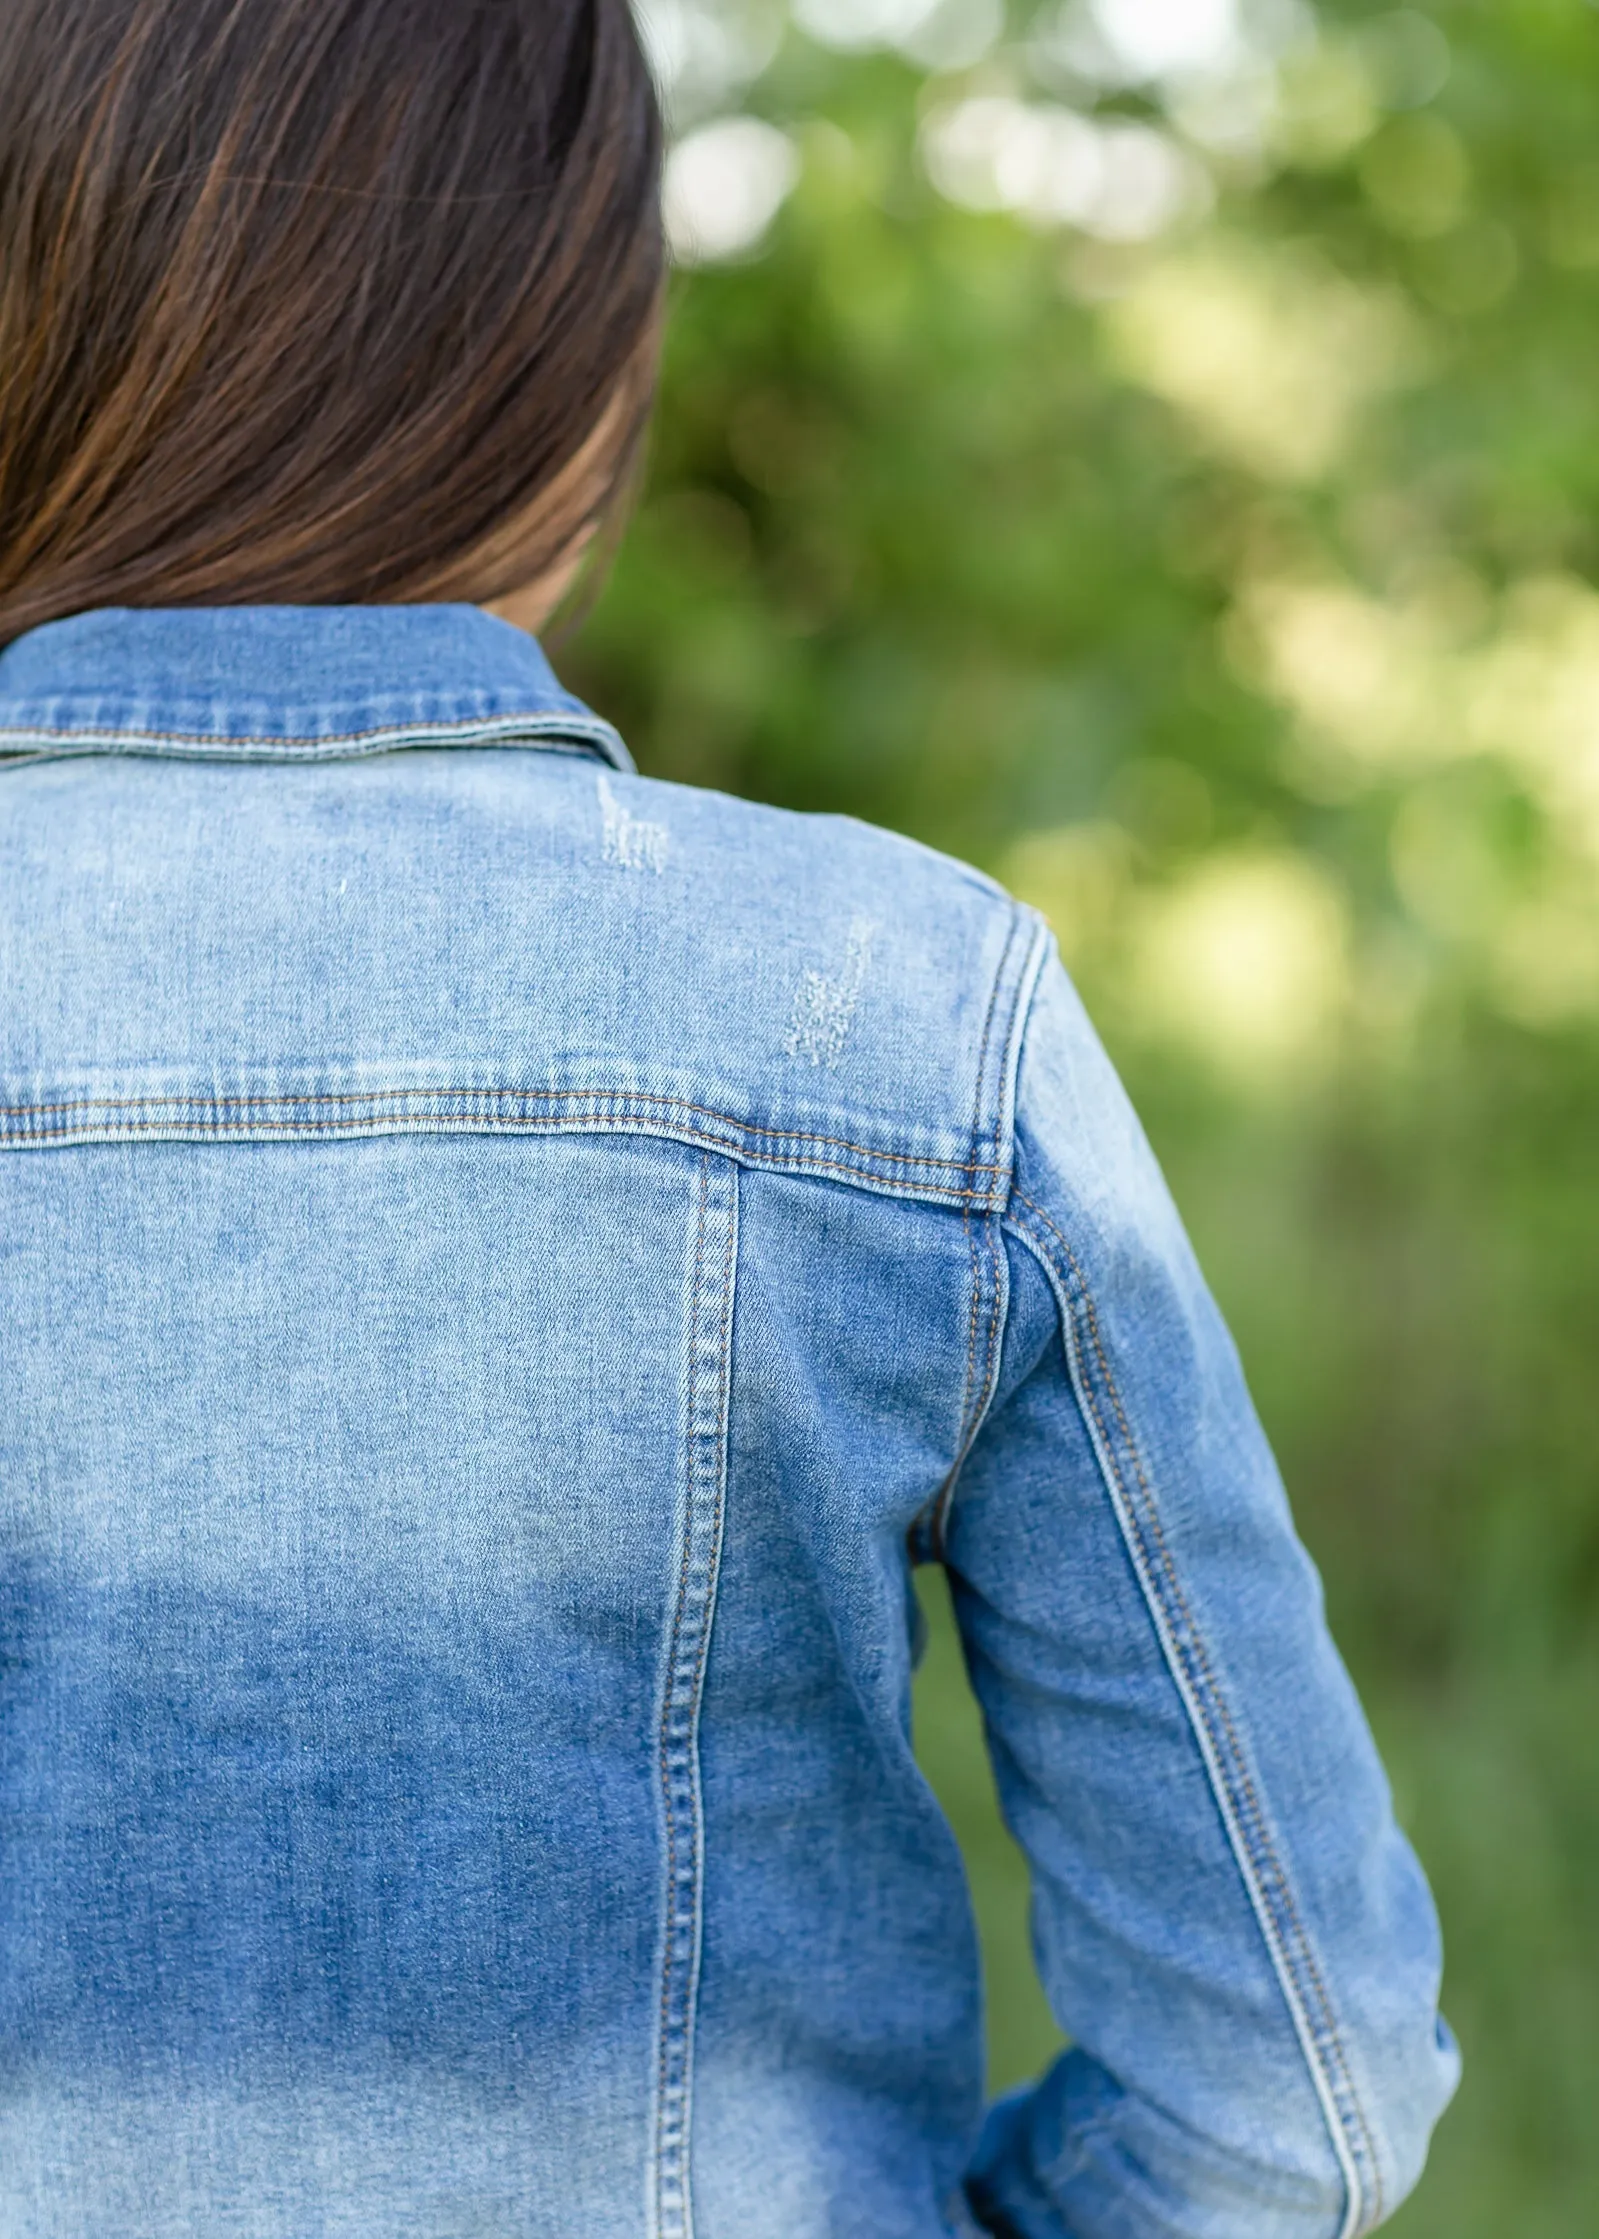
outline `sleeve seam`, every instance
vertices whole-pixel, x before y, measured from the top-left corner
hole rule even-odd
[[[998,1187],[976,1222],[970,1198],[960,1205],[969,1259],[970,1301],[967,1320],[965,1372],[955,1455],[945,1477],[910,1527],[910,1545],[924,1547],[937,1562],[944,1559],[948,1520],[962,1470],[985,1420],[997,1385],[1009,1299],[1000,1212],[1015,1186],[1014,1097],[1021,1047],[1050,937],[1039,915],[1006,896],[1011,915],[990,988],[977,1060],[970,1154],[976,1159],[986,1141],[992,1143],[991,1171]],[[990,1096],[989,1065],[995,1020],[1016,942],[1025,934],[1031,934],[1013,985]],[[986,1321],[982,1367],[977,1362],[979,1329]]]
[[[1080,1261],[1056,1223],[1016,1187],[1003,1223],[1038,1260],[1056,1297],[1070,1373],[1130,1558],[1174,1683],[1180,1695],[1251,1906],[1301,2048],[1343,2177],[1347,2204],[1338,2239],[1350,2239],[1380,2221],[1385,2209],[1380,2158],[1350,2068],[1319,1962],[1268,1826],[1250,1766],[1165,1539],[1159,1509],[1106,1352],[1099,1320]],[[1083,1349],[1085,1335],[1136,1483],[1130,1484]]]

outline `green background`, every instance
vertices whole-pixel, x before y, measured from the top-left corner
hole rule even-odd
[[[640,512],[611,581],[563,658],[567,676],[621,724],[647,772],[884,822],[980,863],[1043,907],[1141,1110],[1234,1332],[1446,1925],[1446,2007],[1466,2052],[1466,2081],[1397,2229],[1412,2239],[1582,2239],[1599,2229],[1599,1624],[1599,1191],[1599,14],[1583,0],[1441,0],[1429,10],[1246,8],[1231,57],[1152,78],[1083,64],[1088,8],[1013,9],[1000,37],[953,71],[868,40],[842,48],[757,4],[678,3],[674,125],[684,139],[721,114],[761,116],[790,136],[796,181],[769,231],[742,255],[677,272],[658,435]],[[1057,2042],[1028,1963],[1025,1876],[998,1820],[938,1581],[918,1744],[965,1842],[986,1949],[995,2081],[1026,2074]],[[1071,117],[1156,131],[1184,194],[1160,224],[1118,206],[1062,218],[1046,166],[984,165],[983,134],[1073,133]],[[946,46],[981,43],[978,0],[945,0]]]

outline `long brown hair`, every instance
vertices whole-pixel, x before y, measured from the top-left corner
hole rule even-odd
[[[39,623],[93,606],[351,602],[500,597],[554,564],[612,511],[628,481],[651,401],[662,272],[659,112],[625,0],[0,0],[0,644]]]

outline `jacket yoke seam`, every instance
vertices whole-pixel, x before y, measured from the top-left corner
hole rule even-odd
[[[1010,1226],[1042,1260],[1060,1302],[1068,1335],[1076,1328],[1076,1301],[1136,1479],[1138,1499],[1134,1501],[1090,1378],[1082,1375],[1077,1345],[1070,1343],[1074,1376],[1092,1422],[1094,1441],[1164,1654],[1190,1718],[1219,1810],[1312,2076],[1345,2181],[1347,2199],[1340,2239],[1354,2239],[1383,2214],[1381,2167],[1321,1970],[1287,1872],[1269,1832],[1263,1806],[1224,1692],[1217,1680],[1165,1535],[1157,1501],[1110,1365],[1091,1291],[1071,1244],[1048,1214],[1017,1190],[1012,1199],[1056,1243],[1072,1274],[1068,1285],[1045,1237],[1028,1234],[1028,1222],[1013,1216]],[[1371,2199],[1367,2210],[1361,2164],[1371,2172]]]
[[[232,1137],[242,1140],[350,1140],[393,1134],[486,1135],[626,1134],[702,1148],[738,1164],[780,1172],[824,1174],[896,1197],[958,1207],[970,1202],[992,1212],[998,1209],[991,1189],[971,1190],[906,1174],[880,1174],[850,1162],[752,1150],[684,1124],[672,1129],[622,1119],[490,1121],[472,1117],[423,1117],[407,1121],[350,1119],[322,1126],[301,1122],[200,1122],[113,1126],[7,1138],[0,1136],[0,1150],[61,1148],[144,1139],[202,1141]]]
[[[312,1120],[230,1119],[222,1114],[290,1109],[392,1106],[466,1099],[519,1104],[623,1104],[664,1111],[681,1111],[712,1120],[735,1133],[776,1143],[810,1143],[843,1150],[873,1162],[973,1175],[1005,1173],[1002,1165],[877,1148],[812,1130],[768,1128],[691,1099],[621,1088],[542,1089],[495,1085],[400,1088],[368,1091],[255,1094],[90,1097],[0,1106],[0,1119],[52,1121],[59,1116],[100,1112],[156,1115],[189,1109],[203,1115],[205,1125],[216,1127],[275,1126],[309,1130],[323,1123]],[[160,1121],[133,1119],[126,1126],[141,1132]]]

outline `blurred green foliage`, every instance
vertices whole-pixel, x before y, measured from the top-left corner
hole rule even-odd
[[[1599,1188],[1599,384],[1599,12],[1582,0],[1436,0],[1426,11],[1267,0],[1070,0],[1000,18],[991,0],[807,2],[797,26],[760,0],[657,0],[653,23],[681,133],[677,224],[757,192],[714,136],[724,114],[764,118],[769,232],[678,274],[655,456],[640,515],[610,586],[564,664],[655,773],[881,821],[982,863],[1044,908],[1141,1108],[1235,1333],[1446,1922],[1449,2011],[1467,2051],[1467,2083],[1399,2229],[1414,2239],[1581,2239],[1599,2227],[1599,1786],[1593,1776],[1599,1705]],[[966,1841],[989,1967],[995,2079],[1025,2073],[1055,2041],[1026,1961],[1024,1876],[999,1824],[938,1593],[919,1703],[922,1754]]]

